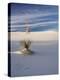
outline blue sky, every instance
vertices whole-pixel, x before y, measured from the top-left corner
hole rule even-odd
[[[48,31],[49,30],[58,31],[58,6],[48,5],[42,5],[28,4],[11,3],[11,16],[8,18],[10,18],[9,21],[11,18],[11,22],[10,20],[9,22],[11,29],[11,31],[21,31],[19,32],[24,31],[25,31],[25,27],[28,26],[29,26],[31,31]]]

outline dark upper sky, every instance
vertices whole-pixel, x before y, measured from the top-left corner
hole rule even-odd
[[[57,31],[58,29],[58,6],[46,5],[42,5],[28,4],[14,3],[10,3],[11,13],[11,18],[10,16],[11,20],[10,22],[9,20],[10,28],[11,26],[11,31],[25,31],[25,27],[28,26],[29,26],[31,31],[43,31],[52,30]]]

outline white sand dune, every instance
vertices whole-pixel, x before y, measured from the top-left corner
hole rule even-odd
[[[57,40],[58,38],[58,32],[54,31],[46,31],[42,32],[31,32],[28,34],[24,32],[11,32],[11,40],[17,41],[27,39],[27,38],[31,40],[32,41],[46,41]]]
[[[54,74],[58,74],[58,45],[56,41],[55,40],[54,44],[52,44],[54,43],[50,44],[52,42],[49,41],[47,42],[51,45],[43,45],[39,42],[35,43],[35,42],[31,44],[31,49],[34,53],[31,55],[21,55],[23,54],[19,51],[20,47],[19,41],[13,41],[12,44],[11,61],[11,76],[13,77],[17,76],[15,77],[20,76],[25,76],[40,75],[45,75]]]
[[[11,32],[11,41],[12,39],[11,44],[11,75],[12,77],[19,76],[25,76],[40,75],[45,75],[54,74],[58,74],[58,32],[54,31],[47,31],[45,32],[32,32],[27,35],[26,34],[25,32]],[[30,48],[34,53],[31,55],[24,55],[26,56],[22,55],[22,53],[20,51],[21,43],[20,45],[20,40],[25,39],[28,38],[33,41],[30,47]],[[36,41],[38,42],[33,42]],[[43,42],[40,42],[41,41]]]

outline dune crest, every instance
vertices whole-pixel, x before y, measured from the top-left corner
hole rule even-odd
[[[58,40],[58,32],[54,31],[46,31],[42,32],[31,32],[28,34],[24,32],[11,32],[11,40],[17,41],[21,40],[28,39],[32,41],[45,41]]]

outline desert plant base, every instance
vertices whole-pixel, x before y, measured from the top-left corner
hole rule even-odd
[[[25,48],[21,50],[22,54],[26,55],[30,55],[34,53],[29,49],[28,49]]]

